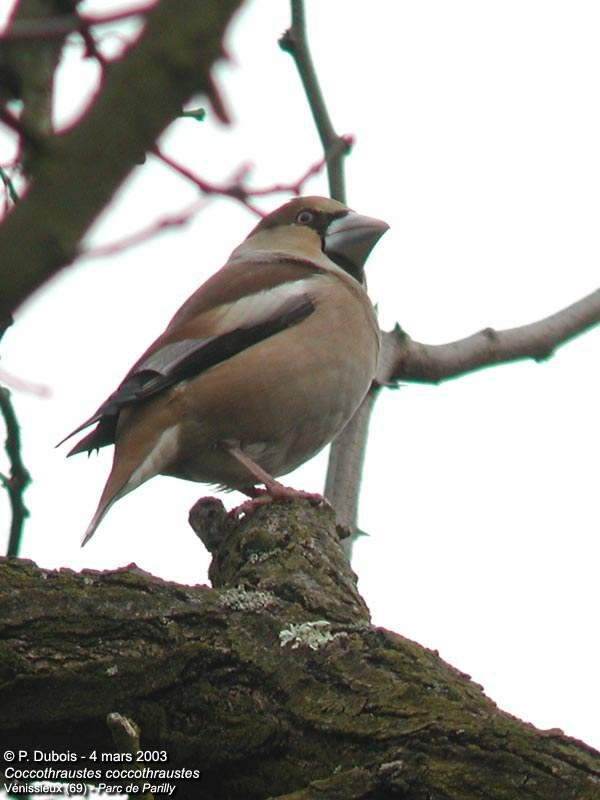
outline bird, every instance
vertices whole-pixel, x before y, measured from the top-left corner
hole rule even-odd
[[[137,361],[116,389],[94,414],[59,443],[96,424],[70,451],[69,456],[115,444],[112,468],[81,546],[88,542],[113,504],[156,475],[166,475],[240,491],[250,499],[240,506],[242,516],[265,502],[317,496],[282,484],[275,479],[290,472],[324,448],[342,430],[365,397],[375,377],[381,335],[374,309],[365,288],[364,267],[370,252],[389,227],[384,221],[361,215],[336,200],[315,196],[295,197],[261,219],[220,270],[196,290],[174,315],[167,327]]]

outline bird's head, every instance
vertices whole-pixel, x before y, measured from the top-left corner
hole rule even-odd
[[[380,237],[390,228],[384,221],[358,214],[336,200],[315,196],[294,198],[265,217],[253,230],[246,241],[256,247],[277,250],[291,250],[308,258],[323,254],[360,283],[364,283],[364,266],[368,256]]]

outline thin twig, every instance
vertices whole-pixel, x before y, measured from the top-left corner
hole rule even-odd
[[[18,202],[19,198],[13,183],[11,179],[8,174],[3,167],[0,166],[0,177],[7,191],[10,198],[15,205]]]
[[[248,189],[249,194],[255,197],[277,193],[291,193],[298,196],[302,194],[305,183],[310,179],[320,173],[324,166],[336,159],[343,153],[347,153],[352,146],[354,141],[352,135],[345,135],[337,138],[327,155],[317,161],[304,172],[296,181],[288,183],[281,183],[260,189]]]
[[[183,118],[190,118],[200,122],[204,120],[206,116],[206,110],[201,107],[197,107],[199,108],[183,110],[179,116]]]
[[[278,183],[267,187],[257,188],[246,185],[245,181],[250,169],[248,165],[242,165],[228,182],[221,184],[215,184],[199,176],[188,167],[162,152],[158,147],[154,147],[151,152],[166,165],[195,185],[205,195],[221,195],[238,201],[258,216],[264,217],[265,213],[251,202],[252,198],[282,193],[301,194],[306,182],[320,172],[330,159],[337,157],[339,150],[346,148],[352,143],[351,137],[340,137],[331,154],[314,163],[296,180],[289,183]]]
[[[81,37],[85,46],[85,56],[96,60],[103,72],[107,65],[107,60],[98,48],[93,34],[89,26],[83,19],[79,13],[76,4],[76,0],[69,0],[72,11],[72,16],[79,21],[77,31]]]
[[[6,430],[5,449],[9,459],[10,467],[10,476],[0,475],[0,481],[8,491],[12,514],[7,556],[18,556],[20,547],[24,523],[29,513],[24,502],[23,495],[31,479],[29,474],[22,461],[21,450],[20,429],[11,399],[10,392],[6,389],[0,386],[0,412],[3,418]]]
[[[539,362],[550,358],[556,349],[578,335],[600,324],[600,289],[567,307],[539,321],[514,328],[498,331],[489,328],[458,341],[439,345],[428,345],[414,341],[397,326],[393,331],[384,333],[377,377],[377,381],[382,384],[399,380],[429,383],[437,383],[488,366],[508,363],[524,359],[532,359]]]
[[[325,154],[330,153],[343,138],[336,133],[327,109],[307,41],[304,0],[291,0],[291,27],[284,33],[279,42],[281,48],[290,54],[294,59]],[[346,197],[343,160],[349,149],[347,145],[341,147],[337,156],[327,160],[328,177],[331,197],[345,203]]]
[[[181,211],[158,219],[149,225],[117,241],[87,250],[82,250],[79,255],[79,259],[91,259],[115,255],[125,250],[143,243],[156,236],[170,229],[183,226],[189,222],[195,214],[205,207],[207,203],[206,199],[202,198]]]
[[[204,179],[197,175],[189,168],[164,153],[156,145],[151,151],[154,155],[166,165],[192,183],[205,195],[219,195],[231,198],[241,203],[258,216],[263,217],[264,213],[259,209],[250,203],[246,192],[242,187],[239,181],[224,185],[218,185]]]
[[[330,482],[325,489],[325,494],[336,511],[336,520],[339,525],[350,532],[349,540],[345,540],[348,547],[347,553],[351,555],[351,547],[358,531],[357,526],[358,507],[370,420],[374,405],[382,387],[379,383],[373,383],[370,390],[350,421],[331,445],[327,476]]]

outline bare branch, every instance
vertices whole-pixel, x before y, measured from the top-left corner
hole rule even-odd
[[[70,4],[72,16],[79,22],[77,30],[82,39],[85,46],[85,53],[86,57],[95,59],[103,72],[108,62],[107,60],[98,48],[93,34],[89,25],[86,24],[77,10],[77,4],[78,0],[62,0]]]
[[[0,166],[0,179],[4,185],[10,199],[14,203],[18,203],[19,197],[12,180],[9,176],[7,172],[4,168]]]
[[[344,135],[337,138],[325,156],[316,162],[305,171],[296,181],[289,183],[280,183],[261,189],[248,189],[249,193],[254,197],[276,193],[284,193],[288,192],[297,195],[301,195],[304,190],[304,186],[307,181],[318,174],[322,170],[325,165],[337,160],[343,155],[349,152],[354,142],[354,138],[350,135]]]
[[[346,149],[352,144],[352,138],[348,136],[340,138],[329,155],[312,164],[297,180],[287,183],[278,183],[267,187],[259,188],[248,186],[245,182],[250,169],[248,165],[242,165],[230,180],[223,184],[216,184],[200,177],[188,167],[165,154],[157,147],[152,148],[152,153],[167,166],[195,185],[205,195],[218,195],[230,198],[240,203],[258,216],[264,217],[265,213],[251,202],[252,198],[282,193],[301,194],[307,181],[319,173],[329,160],[337,157],[342,148]]]
[[[381,384],[399,380],[435,383],[484,367],[529,358],[539,362],[549,358],[558,347],[574,337],[600,323],[600,289],[556,313],[534,323],[500,331],[489,328],[458,341],[440,345],[428,345],[414,341],[398,327],[392,331],[384,333],[377,379]]]
[[[348,143],[336,133],[330,118],[309,49],[306,32],[305,10],[303,0],[291,0],[292,25],[281,38],[279,43],[282,49],[290,54],[294,59],[325,154],[329,153],[338,148],[337,156],[327,161],[330,196],[342,202],[346,202],[346,196],[343,163],[344,156],[349,152]]]
[[[263,217],[264,213],[259,209],[250,203],[248,193],[243,187],[240,179],[223,185],[215,184],[202,178],[196,174],[189,168],[164,153],[156,146],[150,151],[166,165],[192,183],[205,195],[221,195],[238,201],[258,216]],[[248,168],[244,167],[238,173],[246,172]]]
[[[556,347],[600,321],[600,291],[540,322],[501,332],[486,330],[464,340],[444,345],[427,345],[415,342],[398,327],[393,331],[383,333],[377,380],[354,417],[332,444],[324,493],[335,509],[339,523],[352,532],[356,532],[358,502],[370,417],[379,388],[401,379],[418,381],[437,382],[486,365],[502,363],[530,357],[539,361],[549,357]],[[292,24],[280,41],[281,47],[293,56],[325,151],[338,139],[327,110],[308,46],[303,0],[291,0]],[[329,162],[330,196],[345,202],[343,158],[346,151],[341,150],[337,157]]]
[[[381,387],[378,383],[373,385],[352,419],[331,445],[325,494],[335,508],[337,522],[343,528],[349,531],[350,535],[344,542],[348,547],[347,552],[351,553],[351,547],[356,531],[359,499],[369,426],[372,410]],[[331,499],[335,496],[335,504]]]
[[[370,417],[379,389],[400,379],[435,382],[485,366],[529,357],[539,360],[549,357],[557,346],[600,321],[600,291],[595,293],[541,322],[498,333],[489,329],[464,340],[444,345],[427,345],[415,342],[398,328],[383,334],[377,380],[354,417],[332,444],[324,493],[335,509],[339,523],[352,532],[356,532],[358,502]],[[327,110],[308,46],[303,0],[291,0],[292,24],[280,41],[280,46],[294,57],[325,152],[338,139]],[[345,193],[343,171],[343,157],[346,151],[342,150],[329,164],[330,196],[345,202]]]
[[[0,387],[0,412],[3,418],[6,430],[5,449],[9,459],[10,467],[10,476],[0,475],[0,481],[8,492],[12,515],[7,556],[18,556],[24,523],[29,513],[24,503],[23,494],[31,479],[29,474],[24,465],[21,455],[20,429],[12,403],[10,393],[7,389]]]
[[[143,243],[156,236],[171,229],[184,226],[201,210],[207,205],[206,199],[201,199],[181,211],[158,219],[144,228],[112,243],[101,245],[95,248],[81,251],[78,259],[91,259],[111,256]]]

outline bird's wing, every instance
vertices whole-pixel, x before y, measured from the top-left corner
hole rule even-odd
[[[180,382],[194,377],[269,337],[296,325],[314,312],[315,305],[310,283],[319,279],[319,270],[309,269],[307,263],[294,264],[292,259],[282,277],[281,263],[268,282],[269,264],[262,263],[261,280],[250,288],[244,272],[248,273],[248,265],[239,264],[239,269],[224,268],[191,297],[175,316],[165,331],[137,362],[114,393],[102,404],[92,416],[70,434],[62,442],[96,422],[98,426],[77,444],[68,455],[92,450],[114,443],[118,416],[123,407],[138,403]],[[227,302],[207,302],[204,291],[214,292],[215,279],[229,278],[229,291],[220,293]],[[234,271],[234,276],[226,275],[227,271]]]

